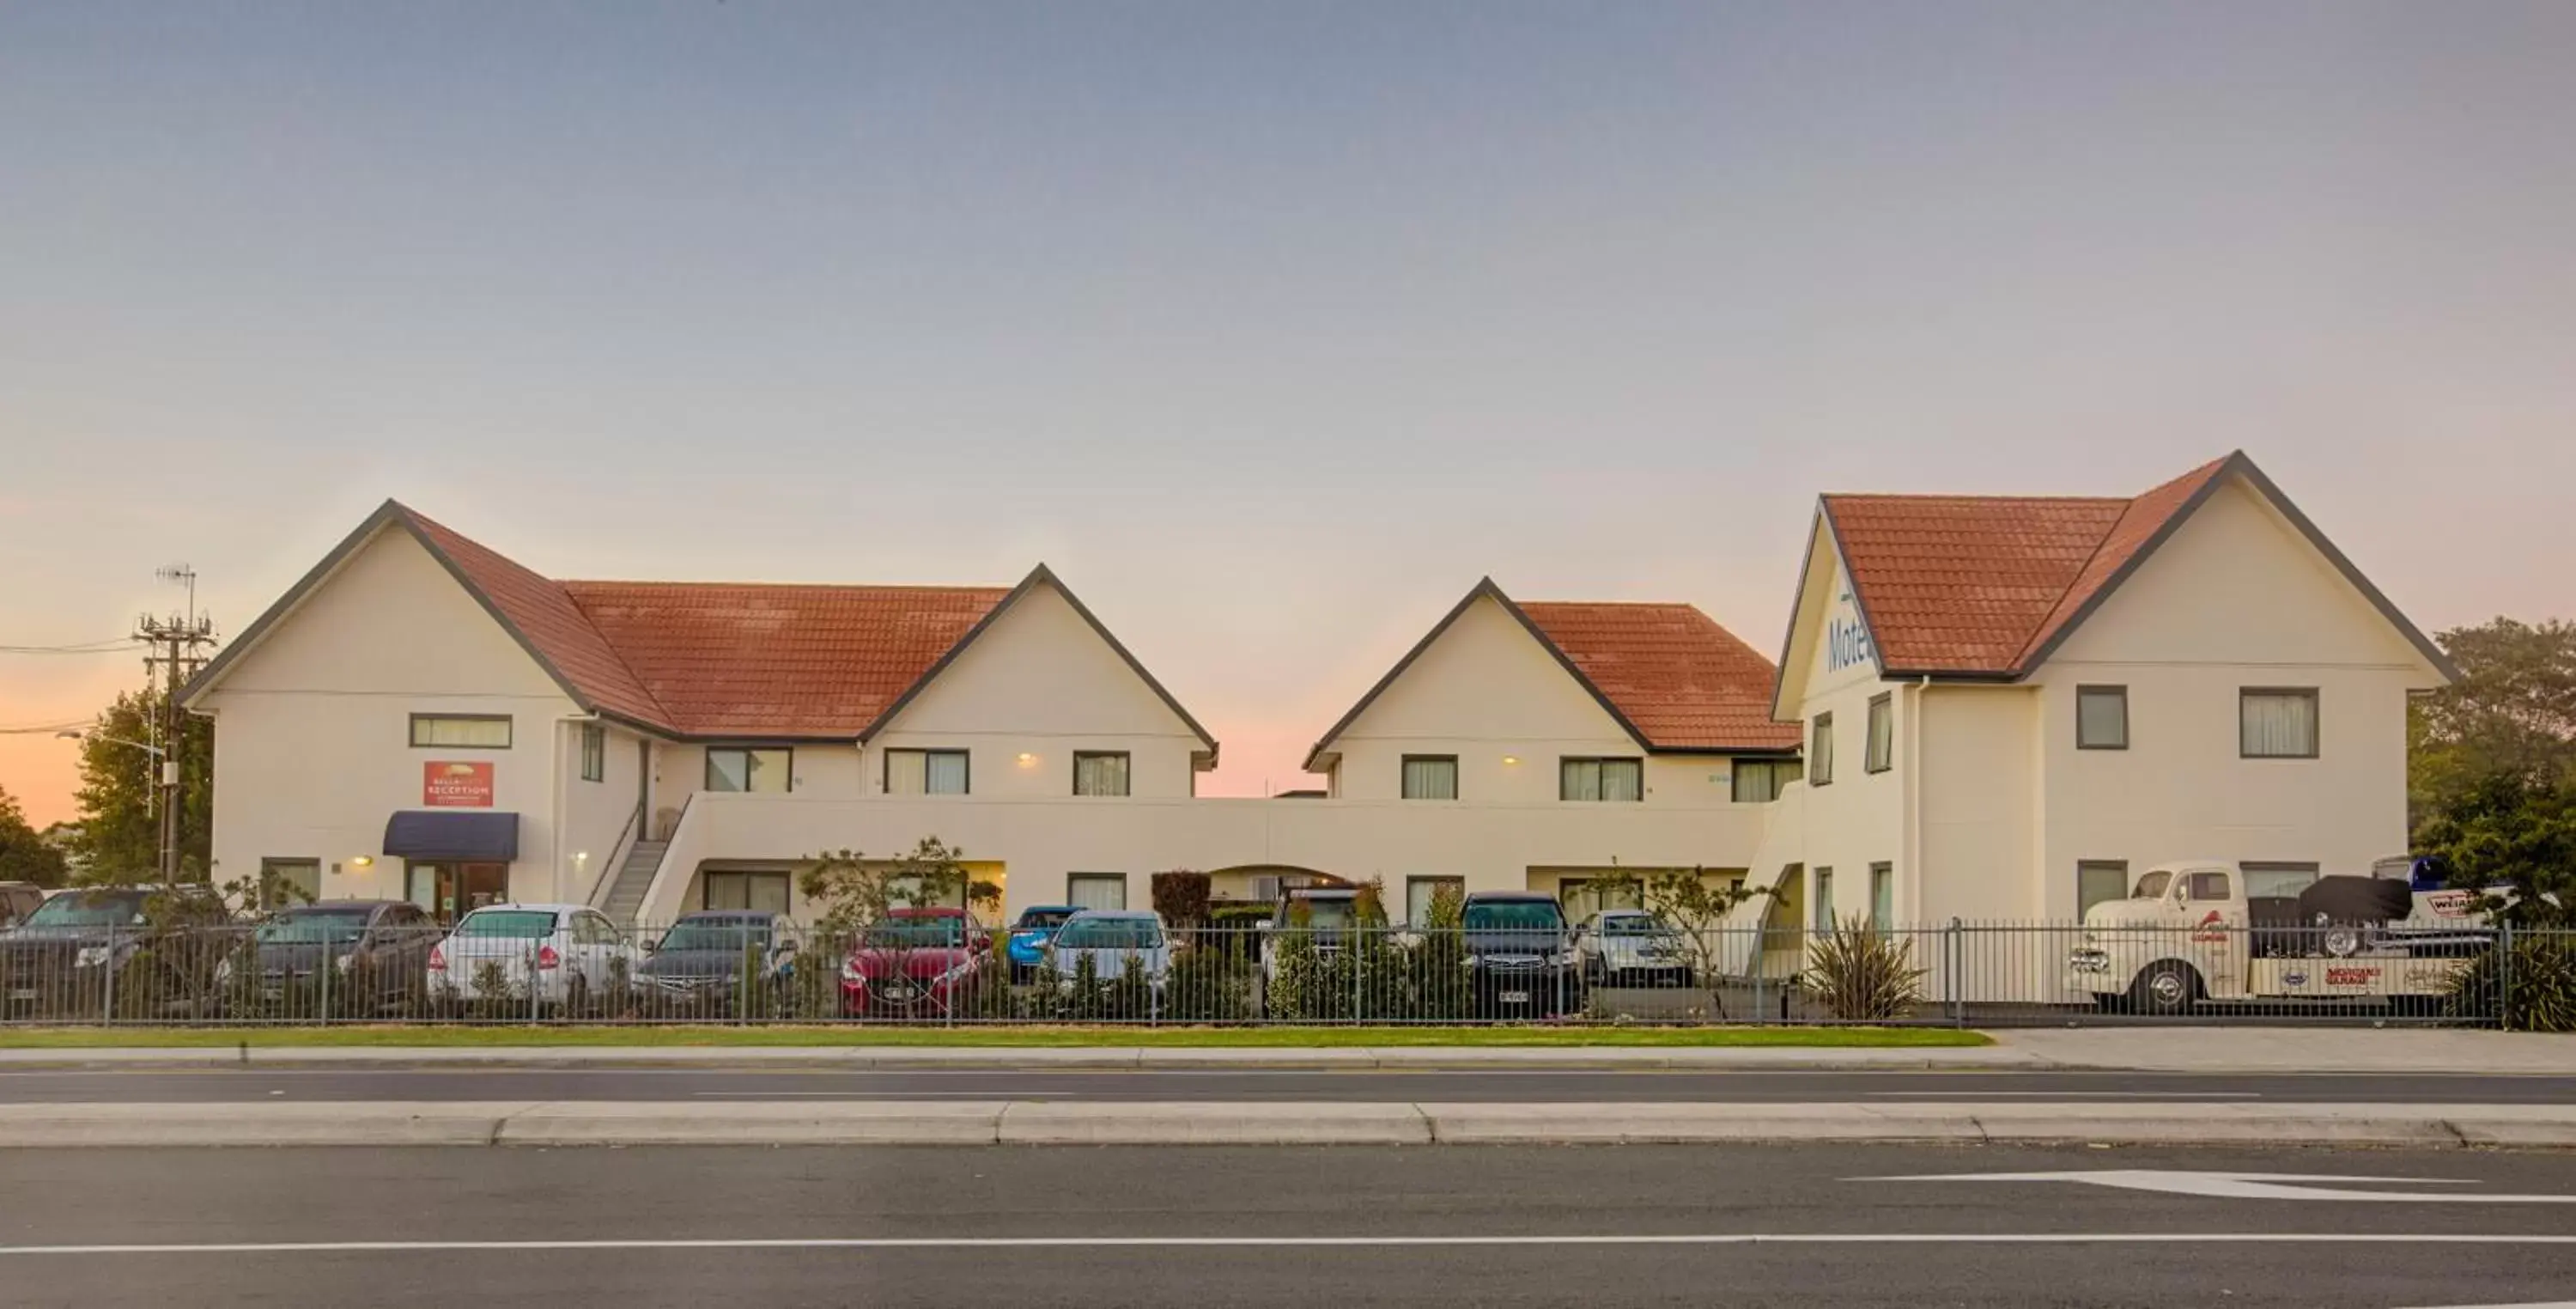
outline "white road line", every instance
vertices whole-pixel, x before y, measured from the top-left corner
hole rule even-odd
[[[2054,1099],[2101,1098],[2170,1100],[2253,1100],[2263,1098],[2258,1092],[2081,1091],[2059,1090],[2035,1091],[1875,1091],[1866,1093],[1873,1097],[1902,1098],[1961,1098],[1980,1099],[2017,1097]]]
[[[948,1098],[985,1101],[997,1095],[1018,1100],[1066,1100],[1083,1098],[1079,1092],[1009,1088],[996,1090],[980,1088],[974,1091],[898,1091],[876,1090],[828,1091],[696,1091],[692,1096],[706,1098],[736,1098],[758,1100],[797,1098],[856,1100],[915,1098]]]
[[[1558,1246],[1916,1245],[2160,1245],[2261,1244],[2576,1245],[2576,1234],[2264,1233],[2225,1232],[2065,1233],[1996,1234],[1946,1233],[1618,1234],[1398,1236],[1223,1237],[1135,1236],[852,1238],[619,1238],[588,1240],[460,1240],[228,1243],[0,1245],[0,1256],[78,1256],[456,1252],[690,1250],[979,1250],[1101,1248],[1225,1248],[1246,1249]]]

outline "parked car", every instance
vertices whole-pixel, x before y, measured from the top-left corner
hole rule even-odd
[[[0,882],[0,930],[17,926],[46,900],[46,892],[32,883],[21,881]]]
[[[653,1016],[663,1016],[680,1011],[733,1012],[747,997],[747,987],[776,997],[790,980],[801,945],[801,930],[784,915],[760,911],[701,911],[683,916],[648,948],[649,957],[634,971],[635,994]]]
[[[1462,934],[1474,1016],[1487,1019],[1534,1018],[1573,1014],[1583,1007],[1582,963],[1560,903],[1550,894],[1524,892],[1472,892],[1465,898],[1462,914]]]
[[[1659,915],[1642,909],[1611,909],[1594,913],[1576,928],[1576,946],[1582,958],[1584,980],[1588,985],[1689,987],[1694,982],[1692,954],[1685,938]]]
[[[216,998],[215,969],[234,942],[225,930],[235,922],[229,907],[209,888],[191,884],[171,893],[155,887],[80,888],[51,895],[17,926],[0,933],[0,996],[9,1014],[104,1011],[111,1003],[119,1012],[169,1016],[195,1015],[212,1007]]]
[[[217,984],[229,1000],[278,1003],[309,986],[314,1004],[336,991],[335,1005],[371,1010],[415,1004],[428,998],[428,960],[443,934],[427,913],[408,901],[349,900],[320,902],[277,910],[251,934],[247,949],[235,951],[217,965]],[[235,969],[247,969],[251,975],[236,980]]]
[[[1020,981],[1044,963],[1047,948],[1063,924],[1082,910],[1076,905],[1044,905],[1026,908],[1011,928],[1006,949],[1014,981]]]
[[[428,969],[433,995],[443,1006],[472,1002],[533,1005],[540,1009],[579,1014],[604,1000],[618,1004],[642,956],[627,934],[596,909],[572,904],[503,903],[476,908],[465,915],[429,955]]]
[[[1148,911],[1085,910],[1076,914],[1059,929],[1049,953],[1060,987],[1070,993],[1086,963],[1099,985],[1122,982],[1131,966],[1138,967],[1157,998],[1162,996],[1170,975],[1173,956],[1171,938],[1159,913]]]
[[[1272,918],[1263,922],[1262,965],[1265,980],[1277,980],[1280,945],[1301,938],[1312,943],[1318,956],[1339,953],[1359,917],[1358,888],[1347,886],[1320,886],[1283,889]]]
[[[895,909],[864,930],[842,966],[843,1012],[852,1017],[902,1018],[941,1017],[953,1011],[981,982],[988,940],[962,909],[944,907]]]

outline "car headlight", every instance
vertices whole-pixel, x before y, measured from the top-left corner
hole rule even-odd
[[[106,964],[109,958],[109,948],[104,946],[85,946],[79,948],[75,957],[75,966],[83,968],[96,967]]]

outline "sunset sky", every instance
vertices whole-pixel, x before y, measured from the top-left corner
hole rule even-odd
[[[2241,446],[2422,626],[2576,614],[2576,4],[2267,4],[1197,4],[129,4],[22,0],[0,7],[0,647],[97,641],[180,599],[152,570],[186,560],[223,631],[236,633],[377,503],[394,496],[550,576],[1009,584],[1045,560],[1225,744],[1218,794],[1293,787],[1306,746],[1482,574],[1524,599],[1681,599],[1775,650],[1815,494],[1825,490],[2131,493]],[[74,748],[43,731],[140,682],[133,655],[1,656],[0,782],[40,824],[71,815]]]

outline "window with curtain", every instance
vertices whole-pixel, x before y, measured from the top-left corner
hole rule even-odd
[[[1892,694],[1882,693],[1868,701],[1864,772],[1875,773],[1888,771],[1892,766],[1892,737],[1893,727]]]
[[[708,910],[742,910],[786,914],[789,908],[789,874],[782,871],[729,871],[709,870],[702,877],[702,908]]]
[[[1458,761],[1455,755],[1407,755],[1402,758],[1401,795],[1403,799],[1452,800],[1458,799]]]
[[[1462,898],[1465,893],[1464,878],[1455,876],[1417,876],[1408,877],[1406,883],[1406,923],[1418,928],[1430,922],[1432,904],[1444,889],[1454,896]]]
[[[1816,715],[1812,722],[1812,742],[1808,755],[1808,778],[1811,786],[1820,787],[1831,784],[1833,777],[1833,715],[1829,712]]]
[[[2247,688],[2240,692],[2240,752],[2245,758],[2315,758],[2319,753],[2318,691],[2313,688]]]
[[[914,749],[888,749],[884,756],[884,790],[889,794],[963,795],[969,793],[969,753],[962,750]]]
[[[745,748],[711,747],[706,751],[704,790],[718,792],[786,793],[792,789],[792,750],[785,748]]]
[[[2078,919],[2097,904],[2129,898],[2129,866],[2126,860],[2088,860],[2079,862],[2077,867]]]
[[[1124,751],[1116,752],[1077,751],[1074,755],[1073,793],[1078,796],[1126,796],[1130,794],[1130,754]]]
[[[1870,865],[1870,882],[1871,898],[1870,921],[1874,928],[1885,930],[1894,927],[1894,891],[1892,863],[1881,862]]]
[[[1794,760],[1755,760],[1737,759],[1732,766],[1732,800],[1737,803],[1764,803],[1776,799],[1784,786],[1802,777],[1800,761]]]
[[[1835,924],[1833,898],[1833,870],[1829,867],[1817,867],[1813,874],[1814,892],[1812,900],[1812,926],[1820,931],[1831,931]]]
[[[1632,758],[1565,757],[1560,760],[1560,800],[1629,802],[1642,800],[1642,759]]]
[[[2126,750],[2128,746],[2127,688],[2123,686],[2079,686],[2076,693],[2077,745],[2079,749]]]
[[[1067,903],[1083,909],[1124,910],[1127,906],[1127,879],[1124,873],[1069,873],[1067,877]]]
[[[409,721],[410,744],[415,747],[471,748],[507,749],[512,746],[513,719],[506,715],[411,714]]]
[[[583,781],[598,782],[604,780],[606,747],[605,729],[603,725],[593,722],[582,724],[580,748],[581,768],[580,775]]]

